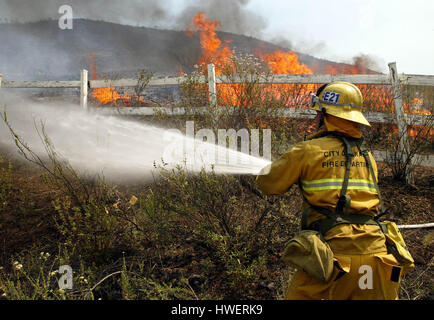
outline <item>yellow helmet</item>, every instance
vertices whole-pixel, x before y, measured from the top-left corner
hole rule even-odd
[[[362,113],[363,97],[358,87],[351,83],[347,82],[334,82],[329,84],[324,85],[318,90],[317,94],[311,94],[311,108],[318,111],[323,111],[327,114],[333,115],[333,116],[368,126],[371,126]]]

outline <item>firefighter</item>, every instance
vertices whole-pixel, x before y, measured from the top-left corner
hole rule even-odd
[[[377,165],[372,155],[361,148],[362,135],[360,126],[371,126],[362,113],[363,97],[357,86],[347,82],[335,82],[321,86],[315,94],[311,94],[311,108],[317,111],[318,131],[296,145],[277,160],[263,169],[257,178],[257,186],[265,195],[277,195],[285,193],[292,185],[297,183],[303,196],[302,215],[302,230],[316,230],[320,232],[322,239],[331,249],[333,262],[331,276],[327,281],[313,277],[303,270],[297,269],[286,291],[286,299],[331,299],[335,300],[352,299],[398,299],[398,291],[403,271],[395,257],[387,252],[385,236],[377,221],[373,219],[379,212],[381,198],[377,184]],[[345,145],[344,141],[352,141],[351,146]]]

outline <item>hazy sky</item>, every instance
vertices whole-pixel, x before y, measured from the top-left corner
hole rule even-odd
[[[329,0],[325,1],[311,0],[251,0],[247,7],[254,12],[260,13],[268,23],[264,33],[270,36],[278,34],[291,40],[295,48],[315,55],[341,61],[350,60],[354,55],[365,54],[371,56],[383,72],[387,72],[387,63],[397,61],[398,72],[403,72],[409,74],[434,74],[434,0]]]
[[[388,73],[388,62],[397,62],[398,73],[417,74],[429,74],[434,75],[434,0],[238,0],[244,11],[254,16],[255,20],[262,18],[265,24],[252,31],[252,35],[265,39],[288,40],[295,50],[335,61],[351,63],[354,56],[367,55],[376,63],[378,71]],[[188,4],[199,2],[194,0],[166,0],[172,12],[178,13]]]
[[[294,50],[339,62],[351,63],[354,56],[367,55],[376,63],[378,72],[388,72],[387,62],[397,62],[398,72],[410,74],[434,74],[434,0],[0,0],[0,19],[28,21],[59,17],[58,9],[59,5],[68,4],[72,6],[75,18],[83,17],[120,23],[165,28],[182,29],[186,27],[194,14],[200,11],[205,11],[210,19],[220,20],[224,31],[240,33],[291,46]]]

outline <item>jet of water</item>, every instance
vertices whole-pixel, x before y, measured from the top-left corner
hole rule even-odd
[[[101,174],[109,180],[120,180],[145,179],[151,177],[159,164],[169,167],[181,166],[192,172],[197,172],[203,169],[207,171],[213,171],[219,174],[258,174],[261,169],[270,163],[268,160],[256,157],[214,144],[197,140],[179,133],[140,122],[124,119],[117,116],[107,116],[86,112],[75,105],[43,104],[22,100],[13,102],[6,108],[8,121],[13,129],[29,146],[35,153],[42,157],[47,153],[35,127],[43,123],[45,131],[59,156],[69,161],[73,168],[79,172],[85,172],[89,174]],[[16,148],[6,124],[2,122],[0,126],[0,144],[11,149]],[[174,149],[174,145],[180,147]],[[210,156],[215,155],[214,159]]]

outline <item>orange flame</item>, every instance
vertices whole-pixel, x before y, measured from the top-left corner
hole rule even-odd
[[[189,30],[187,31],[187,35],[191,36],[198,31],[200,32],[201,56],[198,62],[202,67],[204,72],[206,69],[208,64],[215,64],[217,74],[221,74],[221,67],[229,62],[230,59],[233,55],[233,53],[227,45],[229,42],[222,46],[222,42],[217,36],[216,30],[220,25],[219,21],[206,20],[206,13],[200,12],[194,16],[191,22]]]
[[[97,88],[93,90],[91,94],[93,98],[95,98],[100,104],[117,103],[120,99],[122,103],[127,106],[129,105],[132,98],[126,95],[121,95],[112,87],[104,87],[102,88]],[[99,79],[97,72],[97,68],[94,54],[90,53],[87,57],[86,61],[89,66],[91,80],[95,80]]]
[[[257,55],[269,66],[272,73],[276,75],[291,74],[313,74],[313,71],[309,67],[304,64],[299,62],[297,54],[293,51],[284,52],[280,50],[276,50],[272,53],[263,53],[257,52]],[[280,98],[282,92],[298,92],[293,96],[305,96],[314,90],[314,85],[310,84],[299,85],[293,84],[272,84],[271,89],[275,98]],[[289,107],[294,107],[301,104],[296,101],[298,99],[288,99],[287,103]]]
[[[207,20],[205,13],[201,12],[193,17],[187,34],[191,36],[196,32],[200,33],[201,54],[198,63],[201,67],[204,74],[207,74],[207,64],[213,63],[216,68],[216,74],[222,74],[223,70],[223,66],[229,66],[228,70],[233,70],[231,58],[235,55],[228,45],[228,40],[224,45],[217,35],[216,30],[220,26],[220,22]],[[323,74],[376,74],[365,65],[366,60],[362,57],[355,58],[353,65],[345,64],[331,64],[318,71],[319,63],[312,70],[307,66],[299,62],[297,54],[292,51],[285,52],[278,50],[271,53],[266,53],[256,52],[256,54],[264,63],[268,65],[272,73],[276,75],[281,74],[313,74],[316,70]],[[387,112],[394,112],[394,102],[392,90],[390,86],[382,85],[363,85],[358,85],[365,99],[365,104],[371,107],[368,111]],[[264,90],[266,96],[270,94],[279,100],[283,91],[292,92],[296,88],[298,96],[305,96],[319,85],[307,84],[273,84]],[[241,84],[217,84],[219,99],[225,104],[233,106],[240,106],[244,104],[238,96],[241,90]],[[422,108],[423,100],[418,98],[414,98],[410,105],[404,103],[405,112],[431,115],[433,113]],[[289,99],[287,107],[293,107],[301,104]],[[410,127],[409,134],[414,136],[414,131]]]
[[[313,74],[312,70],[304,64],[300,64],[296,53],[292,51],[284,52],[280,50],[277,50],[272,53],[259,54],[262,60],[268,64],[274,74]]]
[[[191,35],[197,32],[200,32],[201,55],[198,61],[202,68],[202,71],[206,74],[207,70],[206,68],[207,64],[214,63],[216,70],[216,74],[222,74],[222,70],[223,66],[232,66],[231,59],[234,53],[228,46],[228,41],[223,45],[222,41],[219,39],[215,30],[220,26],[220,22],[207,20],[205,13],[201,12],[193,16],[187,35]],[[264,63],[268,64],[273,74],[312,74],[313,72],[305,65],[299,63],[297,55],[293,51],[285,52],[277,49],[274,53],[256,54],[261,58]],[[238,97],[242,86],[238,84],[218,84],[219,98],[226,104],[233,106],[238,106],[243,105],[242,98]],[[271,93],[275,98],[279,99],[281,90],[291,88],[295,85],[283,84],[274,84],[268,90],[267,95]],[[313,85],[306,85],[306,90],[310,90]]]
[[[131,100],[131,97],[126,95],[121,95],[112,87],[106,87],[102,88],[97,88],[93,90],[92,95],[95,98],[102,104],[115,103],[121,99],[123,103],[127,105],[129,103],[127,102]]]
[[[358,86],[364,97],[364,104],[370,107],[370,111],[374,111],[386,113],[395,113],[393,92],[391,87],[386,85],[375,85],[359,84]],[[324,70],[325,72],[331,74],[373,74],[370,70],[363,65],[362,59],[356,60],[354,65],[345,66],[341,66],[340,69],[328,65]],[[432,112],[423,108],[423,99],[416,97],[409,103],[403,100],[404,111],[409,114],[432,115]],[[408,134],[413,137],[417,136],[419,130],[423,129],[423,126],[416,125],[408,126]],[[434,134],[434,130],[429,129],[427,134],[432,137]],[[393,132],[398,133],[398,129],[395,127]]]

